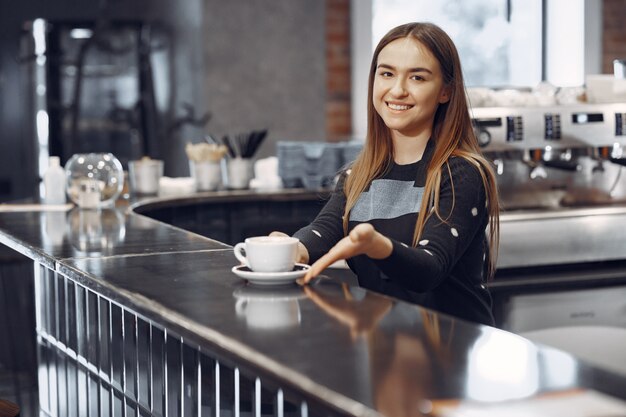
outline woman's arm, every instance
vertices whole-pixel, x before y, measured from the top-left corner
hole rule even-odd
[[[441,183],[439,207],[442,220],[433,213],[427,220],[416,247],[408,246],[392,239],[393,249],[389,257],[375,262],[381,271],[390,279],[415,292],[426,292],[436,287],[447,278],[459,260],[466,252],[479,233],[483,238],[488,216],[485,188],[478,168],[464,158],[456,157],[450,160],[449,164],[452,177],[452,182],[445,164]],[[483,256],[484,251],[479,251],[479,256]]]
[[[343,224],[343,214],[345,209],[346,199],[344,192],[343,187],[347,173],[342,173],[336,186],[329,200],[316,217],[313,222],[297,231],[293,236],[299,239],[308,255],[305,263],[311,262],[315,262],[331,249],[334,245],[344,237]]]
[[[424,292],[437,286],[446,277],[473,240],[476,234],[484,229],[487,214],[486,205],[486,195],[479,170],[462,158],[456,157],[449,162],[454,182],[451,182],[446,168],[443,176],[439,204],[443,221],[435,215],[429,216],[417,247],[412,247],[387,237],[378,232],[369,224],[362,224],[355,227],[348,236],[341,240],[314,264],[311,269],[300,282],[307,283],[335,261],[363,254],[375,260],[377,265],[386,276],[413,291]]]
[[[393,247],[392,241],[388,238],[375,230],[371,224],[366,223],[362,223],[353,228],[348,235],[342,239],[325,254],[315,262],[305,276],[299,280],[299,283],[304,284],[308,283],[311,279],[320,274],[322,271],[335,262],[342,259],[346,259],[363,254],[374,259],[382,259],[387,257],[391,254]]]

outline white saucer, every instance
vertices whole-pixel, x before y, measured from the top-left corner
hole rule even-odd
[[[236,266],[232,268],[232,272],[241,278],[248,280],[251,283],[257,285],[282,285],[292,283],[297,279],[305,275],[310,268],[310,266],[305,264],[301,264],[297,263],[292,271],[282,272],[255,272],[250,270],[247,266],[243,265]]]

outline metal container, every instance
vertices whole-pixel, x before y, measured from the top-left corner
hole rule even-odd
[[[131,189],[134,193],[148,195],[157,194],[159,187],[159,180],[163,174],[163,161],[147,158],[140,159],[142,160],[129,161],[129,176]]]

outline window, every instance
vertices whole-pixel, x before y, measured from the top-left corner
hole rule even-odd
[[[541,79],[541,53],[542,49],[541,10],[541,0],[474,0],[469,2],[460,0],[437,1],[427,0],[373,0],[372,29],[372,45],[375,46],[385,33],[391,28],[408,21],[428,21],[436,24],[449,34],[455,43],[460,54],[467,86],[495,87],[506,86],[525,86],[536,85]]]

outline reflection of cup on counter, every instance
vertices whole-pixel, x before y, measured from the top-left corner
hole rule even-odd
[[[235,306],[237,316],[244,319],[249,327],[259,329],[269,330],[274,329],[282,329],[299,325],[301,318],[301,314],[298,299],[306,296],[301,287],[294,287],[278,290],[269,291],[266,289],[244,286],[234,291],[233,295],[237,300]]]
[[[254,272],[285,272],[293,270],[298,254],[298,245],[299,241],[297,238],[285,236],[258,236],[248,238],[243,242],[237,243],[234,248],[234,253],[237,259],[244,264]]]
[[[164,167],[162,160],[149,159],[149,157],[145,157],[139,160],[131,161],[128,162],[130,184],[132,191],[137,194],[152,195],[157,194],[159,187],[159,181],[163,174]]]

